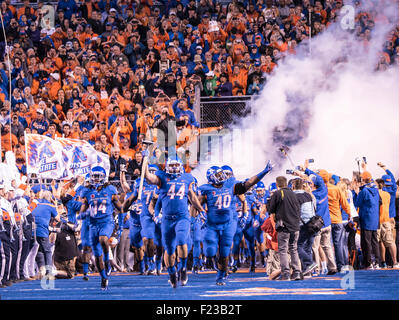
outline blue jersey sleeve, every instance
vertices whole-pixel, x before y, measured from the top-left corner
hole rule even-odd
[[[118,194],[117,188],[113,185],[109,185],[108,188],[108,190],[109,194],[114,195]]]
[[[51,207],[51,215],[52,217],[56,217],[58,215],[57,211],[55,207]]]

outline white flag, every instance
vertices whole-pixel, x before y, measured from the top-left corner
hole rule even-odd
[[[43,135],[33,134],[25,134],[26,159],[27,174],[35,174],[39,177],[44,178],[59,179],[62,175],[66,174],[66,163],[62,157],[62,148],[61,144],[49,137]]]

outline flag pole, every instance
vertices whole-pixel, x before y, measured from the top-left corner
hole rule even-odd
[[[9,97],[8,97],[10,104],[9,110],[10,132],[9,134],[11,151],[13,151],[12,144],[12,123],[11,118],[12,120],[11,113],[11,97],[12,93],[11,78],[11,73],[10,54],[10,49],[8,46],[3,17],[1,10],[0,11],[0,16],[3,32],[5,44],[5,49],[7,52],[8,67],[9,85]]]

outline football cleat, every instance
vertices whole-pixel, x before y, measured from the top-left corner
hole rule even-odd
[[[218,271],[218,276],[216,280],[216,285],[221,286],[226,284],[226,272],[220,271]]]
[[[109,276],[110,276],[112,271],[111,263],[109,260],[105,262],[106,271],[106,275]]]
[[[101,289],[104,291],[108,289],[108,279],[104,278],[102,278],[101,281]]]
[[[199,266],[195,265],[194,265],[192,269],[192,273],[194,274],[198,274],[199,272]]]
[[[177,288],[177,284],[178,282],[177,277],[177,273],[174,273],[170,275],[169,283],[171,284],[172,288]]]
[[[90,280],[89,279],[88,275],[86,274],[83,275],[83,280],[86,281]]]
[[[187,270],[184,268],[182,268],[180,272],[180,281],[182,286],[185,286],[186,285],[188,281]]]

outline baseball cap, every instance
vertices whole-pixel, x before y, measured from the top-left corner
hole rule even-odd
[[[214,76],[214,72],[213,71],[210,71],[204,75],[208,76]]]
[[[118,11],[114,8],[112,8],[111,7],[110,12],[116,12]]]
[[[370,172],[366,171],[365,170],[362,174],[361,172],[361,178],[365,180],[368,179],[372,179],[372,176]]]
[[[322,169],[320,169],[319,172],[319,174],[322,178],[324,182],[328,182],[329,180],[329,174],[326,170]]]
[[[36,110],[36,113],[40,114],[44,114],[43,110],[39,108]]]
[[[57,73],[51,73],[50,76],[54,78],[54,79],[58,81],[60,79],[60,75]]]
[[[384,180],[384,184],[387,186],[389,186],[393,185],[392,179],[390,175],[384,175],[380,178],[383,180]]]

